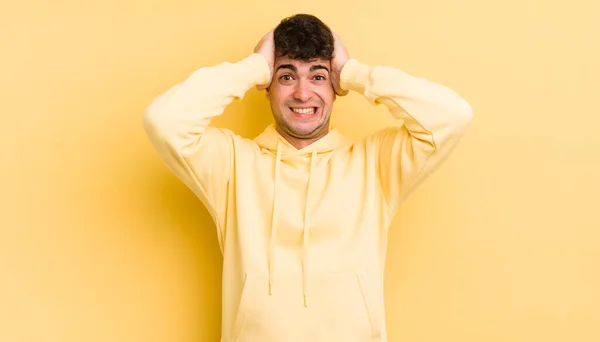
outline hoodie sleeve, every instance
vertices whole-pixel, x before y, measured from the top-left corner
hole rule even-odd
[[[231,174],[233,153],[233,140],[237,138],[231,131],[209,126],[211,119],[222,114],[227,105],[242,98],[249,89],[256,85],[267,83],[270,78],[270,69],[266,60],[259,54],[254,53],[235,63],[226,62],[213,66],[200,68],[194,72],[185,80],[160,95],[146,108],[143,121],[145,130],[151,143],[166,166],[200,198],[218,224],[217,216],[222,210],[226,196],[227,185]]]
[[[465,133],[472,119],[472,111],[470,105],[455,92],[449,88],[422,78],[417,78],[397,69],[384,66],[367,66],[351,58],[343,68],[340,77],[342,88],[359,92],[373,105],[383,104],[387,107],[393,117],[399,120],[399,125],[386,128],[368,139],[368,143],[374,147],[379,162],[377,170],[385,198],[391,211],[395,213],[403,199],[447,157]]]

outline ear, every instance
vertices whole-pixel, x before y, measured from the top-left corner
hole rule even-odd
[[[271,89],[267,88],[265,90],[265,96],[267,100],[270,100],[270,90]]]

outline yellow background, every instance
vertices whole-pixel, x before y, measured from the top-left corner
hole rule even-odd
[[[260,37],[285,16],[298,12],[316,13],[344,38],[351,55],[365,63],[391,65],[453,87],[473,105],[474,125],[451,158],[409,198],[391,229],[386,284],[389,335],[392,342],[600,341],[600,90],[599,1],[470,0],[368,1],[234,1],[32,0],[2,3],[0,13],[0,147],[0,342],[115,342],[218,341],[220,329],[221,260],[213,225],[202,205],[159,161],[142,131],[142,112],[153,98],[201,66],[247,57]],[[356,93],[335,102],[334,124],[353,138],[361,138],[392,121],[384,108],[372,108]],[[234,103],[214,124],[231,128],[244,136],[253,137],[272,121],[265,96],[252,88],[243,101]]]

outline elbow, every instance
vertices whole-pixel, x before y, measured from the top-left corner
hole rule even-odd
[[[150,104],[150,105],[146,107],[143,113],[143,124],[145,129],[147,129],[151,126],[155,126],[160,117],[157,110],[156,106],[152,104]]]
[[[461,99],[458,105],[455,110],[455,121],[458,129],[462,131],[466,131],[472,123],[473,119],[473,111],[471,105],[465,99]]]
[[[159,138],[164,135],[164,132],[167,127],[168,122],[165,119],[166,115],[164,110],[157,105],[155,102],[146,107],[143,114],[142,123],[143,128],[147,135],[152,139]]]
[[[143,116],[143,123],[145,128],[148,129],[152,127],[162,127],[166,125],[168,120],[167,119],[170,111],[167,105],[163,95],[158,97],[154,100],[144,109]]]
[[[142,121],[143,127],[147,134],[150,134],[160,125],[157,123],[159,116],[151,104],[150,106],[146,107],[144,111]]]
[[[168,118],[171,111],[169,106],[168,95],[176,89],[175,87],[168,91],[158,96],[144,109],[143,116],[143,125],[147,132],[155,131],[159,128],[163,129],[167,126],[169,122]]]

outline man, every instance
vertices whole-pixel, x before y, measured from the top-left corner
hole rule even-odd
[[[155,99],[147,109],[144,122],[149,138],[165,163],[202,201],[214,219],[224,260],[223,281],[222,342],[348,342],[387,341],[383,289],[383,280],[388,228],[403,198],[434,170],[451,151],[465,132],[471,120],[471,107],[451,89],[389,67],[365,65],[349,57],[343,42],[323,23],[311,15],[297,15],[285,19],[259,42],[253,53],[241,61],[200,68],[186,80]],[[328,124],[336,95],[344,95],[350,90],[363,94],[370,103],[385,105],[399,123],[358,142],[351,142]],[[265,90],[276,122],[253,140],[243,138],[228,130],[209,126],[210,119],[221,114],[232,101],[241,99],[252,86]]]

